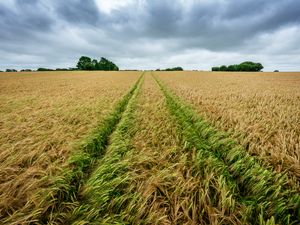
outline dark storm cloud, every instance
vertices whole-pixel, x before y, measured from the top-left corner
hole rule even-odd
[[[268,1],[259,0],[255,1],[242,1],[238,4],[232,1],[228,5],[223,18],[230,21],[239,19],[240,25],[244,25],[244,29],[253,32],[263,32],[274,29],[284,26],[292,24],[299,24],[300,20],[300,2],[295,0],[277,1]]]
[[[96,4],[93,0],[81,0],[67,1],[63,1],[59,0],[61,1],[56,1],[55,8],[57,10],[57,14],[63,18],[60,18],[70,23],[77,24],[79,23],[91,25],[96,25],[99,21],[100,18],[99,11]]]
[[[165,0],[162,5],[161,1],[157,1],[148,1],[146,5],[145,14],[145,18],[142,22],[142,26],[146,28],[147,34],[156,37],[168,37],[174,33],[178,33],[181,22],[182,21],[183,13],[181,6],[178,4],[174,4],[174,1]]]
[[[0,33],[0,37],[2,41],[18,39],[24,35],[25,39],[28,36],[32,36],[33,32],[38,31],[44,32],[51,30],[52,23],[55,23],[54,19],[48,15],[46,7],[41,4],[36,0],[32,0],[24,1],[19,0],[15,2],[15,7],[12,7],[3,3],[4,2],[0,3],[0,27],[1,31]]]
[[[202,67],[208,69],[213,63],[218,64],[246,59],[255,59],[265,62],[268,68],[275,66],[274,62],[284,60],[288,61],[279,63],[286,69],[300,69],[298,65],[290,63],[299,59],[300,49],[298,42],[300,27],[300,1],[296,0],[258,0],[254,1],[250,0],[198,0],[125,0],[121,1],[93,0],[8,0],[0,3],[0,68],[11,67],[22,67],[26,64],[30,67],[43,66],[55,67],[62,66],[73,66],[77,57],[83,54],[96,57],[107,56],[120,63],[122,68],[149,68],[158,66],[179,65],[192,69]]]
[[[194,1],[194,3],[187,6],[186,8],[179,4],[174,4],[174,1],[147,1],[145,12],[146,16],[141,25],[145,29],[140,29],[144,37],[160,38],[181,39],[180,46],[185,45],[189,47],[201,47],[213,50],[226,50],[234,48],[238,48],[248,39],[261,33],[278,29],[283,26],[288,26],[292,24],[300,25],[300,1],[265,1],[259,0],[257,1],[219,1],[219,3],[215,1]]]

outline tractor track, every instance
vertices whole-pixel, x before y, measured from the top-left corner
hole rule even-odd
[[[64,170],[62,172],[61,176],[54,178],[53,185],[39,193],[36,194],[42,196],[47,193],[42,205],[37,206],[38,209],[34,209],[33,218],[26,218],[26,222],[37,224],[59,224],[66,223],[66,220],[68,213],[78,206],[78,202],[82,197],[80,193],[84,184],[86,183],[93,172],[96,169],[99,162],[106,154],[110,144],[110,139],[113,133],[114,133],[126,114],[131,103],[137,94],[144,80],[144,75],[143,73],[131,89],[116,105],[114,109],[98,126],[82,143],[68,161],[68,167]],[[14,218],[14,214],[6,223],[10,223],[10,219]],[[15,215],[17,217],[20,215]]]

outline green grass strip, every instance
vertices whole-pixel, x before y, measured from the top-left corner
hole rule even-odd
[[[110,224],[125,223],[122,218],[122,211],[127,207],[127,203],[134,201],[134,199],[139,197],[133,192],[128,192],[127,188],[129,183],[132,182],[131,178],[129,174],[128,166],[130,162],[131,147],[130,142],[133,134],[135,121],[135,111],[137,102],[137,98],[142,84],[141,81],[135,90],[132,97],[129,102],[120,122],[112,135],[111,142],[108,148],[107,153],[99,162],[99,165],[84,185],[80,204],[73,212],[69,220],[74,224]],[[129,215],[124,215],[125,217]]]
[[[176,119],[181,128],[182,134],[188,143],[200,150],[204,157],[214,158],[217,171],[222,172],[232,191],[237,191],[236,195],[243,204],[247,205],[247,215],[248,219],[251,224],[259,224],[259,218],[266,220],[274,218],[277,223],[288,224],[300,224],[300,196],[298,192],[289,187],[286,175],[274,172],[271,168],[267,168],[261,165],[259,161],[245,151],[242,147],[238,145],[236,141],[228,137],[228,135],[215,129],[212,125],[204,120],[188,105],[183,102],[159,80],[155,78],[162,90],[166,98],[167,104],[171,112]]]
[[[65,215],[61,211],[71,206],[72,202],[76,202],[80,188],[92,171],[94,166],[95,162],[105,155],[110,136],[114,131],[123,116],[124,112],[127,108],[131,98],[135,95],[136,91],[140,86],[143,79],[143,73],[130,91],[119,101],[112,112],[107,117],[80,146],[74,155],[70,157],[68,162],[69,166],[67,170],[63,171],[62,175],[54,178],[55,180],[54,185],[50,187],[47,191],[48,196],[45,199],[45,205],[49,205],[49,201],[52,203],[48,209],[40,214],[39,223],[45,224],[53,220],[55,214]]]

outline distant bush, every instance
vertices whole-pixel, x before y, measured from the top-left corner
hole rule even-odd
[[[15,69],[6,69],[6,72],[17,72],[17,70]]]
[[[174,68],[160,69],[156,69],[156,71],[183,71],[183,68],[181,67],[174,67]]]
[[[230,65],[227,67],[227,71],[239,71],[239,65]]]
[[[176,67],[172,68],[168,68],[164,71],[183,71],[183,68],[181,67]]]
[[[261,63],[255,63],[251,62],[247,61],[249,62],[244,62],[239,65],[238,67],[240,71],[256,71],[256,72],[260,71],[264,68]]]
[[[86,56],[81,56],[77,64],[77,68],[80,70],[94,70],[113,71],[117,71],[120,69],[114,63],[103,57],[102,56],[99,62],[95,59],[92,60],[91,58]]]
[[[227,66],[226,65],[222,65],[219,70],[222,71],[227,71]]]
[[[53,69],[45,68],[38,68],[37,71],[53,71]]]
[[[56,68],[55,71],[69,71],[69,69],[65,68]]]
[[[264,68],[261,63],[256,63],[248,61],[247,61],[237,65],[236,64],[227,66],[225,65],[223,65],[219,67],[212,67],[212,71],[247,71],[251,72],[251,71],[255,72],[259,72],[260,71]]]
[[[279,72],[279,70],[274,70],[274,72]]]
[[[20,72],[32,72],[32,70],[30,69],[24,69],[20,70]]]

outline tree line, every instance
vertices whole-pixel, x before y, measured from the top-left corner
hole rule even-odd
[[[103,57],[98,61],[96,59],[92,59],[89,57],[85,56],[81,56],[78,61],[76,67],[77,68],[59,68],[53,69],[41,67],[36,70],[37,71],[65,71],[84,70],[94,70],[113,71],[118,71],[119,69],[119,67],[115,64],[107,59]],[[35,70],[27,69],[23,69],[19,71],[22,72],[30,72]],[[6,69],[6,72],[19,72],[15,69]],[[2,72],[1,69],[0,72]]]
[[[242,71],[257,72],[261,71],[264,68],[261,63],[256,63],[248,61],[238,64],[230,65],[229,66],[223,65],[219,67],[212,67],[212,71]]]
[[[156,69],[156,71],[183,71],[183,68],[181,67],[175,67],[171,68],[168,68],[160,70],[162,69]]]
[[[27,72],[42,71],[73,71],[78,69],[76,68],[58,68],[54,69],[46,68],[38,68],[37,70],[27,69],[23,69],[19,70],[21,72]],[[5,72],[17,72],[19,71],[15,69],[6,69]],[[0,72],[4,72],[2,71],[0,70]]]
[[[39,68],[35,71],[66,71],[83,70],[87,70],[91,71],[93,70],[114,71],[118,71],[119,67],[111,61],[103,57],[98,61],[96,59],[92,59],[89,57],[85,56],[81,56],[78,61],[76,67],[77,68],[58,68],[54,69],[44,68]],[[243,71],[256,72],[260,71],[264,68],[261,63],[255,63],[250,61],[246,61],[239,64],[229,65],[228,66],[224,65],[223,65],[219,67],[212,67],[211,71]],[[160,69],[156,69],[156,71],[181,71],[185,70],[181,67],[174,67],[172,68]],[[21,72],[30,72],[35,70],[27,69],[22,69]],[[6,72],[17,72],[17,70],[13,69],[6,69]],[[278,72],[278,70],[275,71]]]
[[[98,61],[96,59],[92,59],[89,57],[85,56],[81,56],[77,64],[77,68],[80,70],[95,70],[114,71],[118,71],[119,69],[119,67],[115,64],[107,59],[103,57]]]

